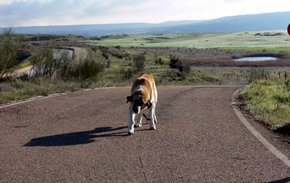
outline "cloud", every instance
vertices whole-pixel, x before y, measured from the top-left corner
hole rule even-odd
[[[80,24],[109,23],[140,22],[159,22],[173,20],[183,20],[206,19],[210,19],[225,16],[244,14],[248,14],[279,11],[289,11],[288,6],[290,0],[275,0],[275,3],[271,0],[194,0],[178,0],[180,1],[172,0],[87,0],[83,1],[79,0],[0,0],[0,26],[15,26],[38,25],[57,25]]]

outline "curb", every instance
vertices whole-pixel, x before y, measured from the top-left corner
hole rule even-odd
[[[232,96],[232,106],[234,110],[236,115],[246,128],[262,143],[267,149],[284,163],[290,168],[290,159],[284,154],[280,151],[273,145],[262,136],[248,121],[243,115],[237,106],[240,103],[236,102],[236,99],[239,93],[242,89],[238,89],[237,92],[236,90]]]

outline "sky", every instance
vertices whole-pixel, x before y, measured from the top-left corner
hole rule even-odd
[[[212,19],[227,16],[273,12],[286,11],[290,11],[290,0],[0,0],[0,27],[31,26],[58,25],[102,24],[117,23],[158,23],[167,21],[188,20],[199,20]]]

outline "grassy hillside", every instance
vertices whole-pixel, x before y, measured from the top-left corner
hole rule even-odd
[[[264,49],[268,50],[281,51],[290,51],[290,38],[286,31],[260,31],[256,32],[248,32],[228,33],[206,34],[197,34],[185,35],[181,34],[171,35],[141,35],[117,36],[107,37],[100,40],[87,40],[87,43],[94,45],[108,46],[135,47],[177,47],[200,48],[215,48],[238,49],[263,50]]]

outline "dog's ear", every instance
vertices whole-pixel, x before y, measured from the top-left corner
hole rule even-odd
[[[149,110],[151,108],[152,104],[149,100],[147,104],[146,104]]]
[[[127,96],[127,102],[125,103],[132,102],[133,102],[133,96]]]

